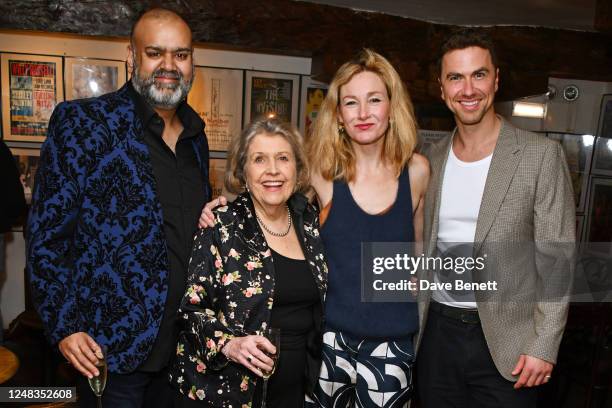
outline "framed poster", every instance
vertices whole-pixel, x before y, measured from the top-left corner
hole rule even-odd
[[[603,95],[598,128],[598,135],[593,162],[592,171],[593,174],[606,175],[612,175],[612,95]]]
[[[303,136],[307,138],[310,133],[312,124],[315,120],[322,103],[327,93],[328,85],[321,82],[315,81],[308,77],[302,77],[301,92],[300,101],[301,99],[300,120],[300,130]]]
[[[585,235],[590,251],[608,255],[612,253],[612,179],[608,178],[592,177],[591,182],[589,198],[589,207],[587,216],[586,235]]]
[[[420,154],[427,155],[429,149],[432,144],[446,137],[450,137],[452,133],[451,131],[440,131],[428,130],[418,129],[418,143],[417,150]]]
[[[247,71],[246,76],[245,122],[249,122],[263,118],[278,118],[298,126],[298,111],[299,75],[269,73],[267,72]]]
[[[80,99],[94,97],[114,91],[120,88],[126,81],[126,65],[124,61],[103,60],[95,59],[66,57],[64,74],[66,89],[66,100]]]
[[[569,169],[575,195],[576,209],[577,212],[583,212],[585,207],[586,195],[588,184],[588,175],[591,165],[595,141],[595,137],[591,135],[581,135],[554,133],[548,133],[547,137],[560,142],[564,150]]]
[[[200,67],[196,67],[194,73],[195,77],[192,88],[188,96],[188,102],[204,121],[206,125],[205,130],[208,141],[210,151],[226,151],[231,138],[241,132],[242,114],[243,70]]]
[[[212,158],[209,162],[209,177],[211,185],[212,191],[212,198],[211,200],[216,198],[222,194],[224,183],[225,174],[226,166],[226,159]]]
[[[62,57],[55,57],[19,54],[2,54],[0,58],[0,68],[1,72],[3,132],[4,140],[41,142],[45,139],[49,120],[55,106],[63,100]]]
[[[32,194],[34,187],[35,176],[38,169],[40,152],[40,149],[20,148],[10,147],[11,153],[12,153],[19,171],[21,181],[24,191],[25,198],[28,205],[31,204]]]

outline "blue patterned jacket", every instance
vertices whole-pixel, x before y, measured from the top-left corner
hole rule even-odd
[[[27,232],[27,269],[31,284],[32,298],[52,343],[56,343],[72,333],[83,331],[108,348],[110,371],[118,373],[126,373],[134,370],[145,360],[155,340],[163,314],[168,286],[169,263],[163,228],[162,209],[156,194],[156,184],[141,121],[137,116],[126,86],[117,91],[97,98],[60,103],[51,117],[47,138],[42,148]],[[194,140],[193,144],[206,185],[206,198],[211,197],[208,181],[208,146],[205,135]]]

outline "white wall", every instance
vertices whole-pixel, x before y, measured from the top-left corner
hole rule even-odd
[[[69,35],[34,34],[0,31],[0,51],[76,57],[83,57],[122,60],[126,60],[126,48],[129,41],[109,39],[101,40]],[[196,44],[194,51],[194,60],[196,65],[268,71],[307,75],[310,75],[311,67],[311,62],[310,58],[232,51],[208,48]]]
[[[0,52],[41,54],[48,55],[122,60],[126,59],[127,40],[99,39],[69,35],[7,31],[0,31]],[[306,75],[310,75],[311,67],[311,58],[267,54],[263,54],[207,48],[203,45],[196,45],[194,51],[194,60],[196,65],[277,72]],[[6,243],[6,276],[0,276],[0,309],[3,319],[5,329],[15,317],[24,310],[24,283],[25,247],[22,232],[7,234]]]

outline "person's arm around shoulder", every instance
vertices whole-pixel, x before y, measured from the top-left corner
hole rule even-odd
[[[78,319],[78,309],[72,281],[74,265],[70,262],[74,257],[73,235],[80,208],[87,169],[90,164],[90,156],[86,150],[81,131],[75,125],[75,118],[79,114],[73,104],[61,103],[55,110],[50,120],[47,138],[41,149],[40,164],[38,169],[26,234],[27,258],[26,268],[30,278],[32,297],[52,343],[57,343],[60,351],[81,373],[89,377],[99,373],[95,367],[100,348],[88,334],[83,332]],[[98,129],[87,129],[90,135],[104,130]]]
[[[221,195],[213,199],[207,203],[205,205],[201,212],[198,222],[198,228],[211,228],[215,226],[215,217],[213,213],[214,209],[220,206],[225,206],[236,199],[237,195],[229,192],[224,185],[222,190]]]
[[[422,244],[424,239],[423,234],[425,197],[430,177],[430,171],[429,162],[426,157],[418,153],[414,153],[411,158],[409,164],[410,183],[413,202],[413,213],[415,238],[415,242],[421,245],[417,249],[417,255],[422,252]]]
[[[326,206],[327,206],[332,199],[333,195],[333,182],[330,180],[326,180],[318,171],[312,170],[310,176],[311,180],[311,185],[315,192],[318,203],[321,210]]]

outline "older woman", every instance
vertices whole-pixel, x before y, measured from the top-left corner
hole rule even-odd
[[[319,406],[403,407],[410,398],[412,369],[415,355],[412,339],[419,329],[416,303],[369,303],[361,301],[361,243],[366,242],[422,242],[423,210],[424,197],[429,177],[429,165],[424,157],[414,152],[417,141],[416,123],[410,99],[398,74],[389,62],[378,53],[365,49],[353,60],[342,65],[335,74],[315,122],[308,149],[312,172],[312,181],[321,209],[321,231],[330,270],[325,312],[324,356],[316,399]]]
[[[308,170],[299,135],[294,128],[272,119],[251,123],[231,145],[225,184],[228,191],[240,194],[234,202],[215,210],[214,228],[201,229],[196,236],[189,268],[188,288],[180,310],[183,326],[170,381],[183,393],[178,406],[193,406],[193,400],[202,400],[203,406],[226,407],[259,406],[261,397],[260,386],[262,374],[271,372],[274,362],[270,357],[279,352],[275,374],[270,379],[267,397],[267,407],[302,407],[306,391],[316,379],[320,350],[322,304],[326,286],[327,271],[318,230],[318,214],[301,193],[308,187]],[[280,328],[280,353],[264,335],[269,327]]]

